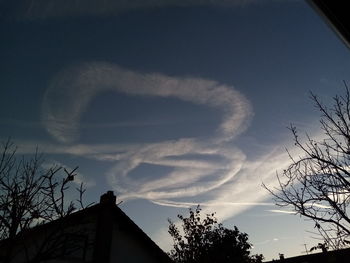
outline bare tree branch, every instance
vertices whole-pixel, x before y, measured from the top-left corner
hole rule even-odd
[[[7,254],[7,258],[4,262],[10,262],[11,248],[14,244],[18,234],[38,224],[41,224],[62,218],[74,212],[79,207],[81,209],[85,208],[83,201],[83,197],[85,190],[82,183],[78,189],[79,197],[79,201],[71,200],[67,200],[66,194],[76,175],[77,167],[70,171],[60,166],[54,165],[48,169],[44,169],[42,156],[38,153],[38,149],[30,158],[18,157],[16,153],[17,148],[9,139],[2,144],[2,151],[0,155],[0,240],[6,239],[10,245]],[[58,241],[62,241],[62,236],[54,236]],[[41,250],[41,254],[49,252]]]
[[[268,190],[275,199],[277,205],[283,207],[289,207],[298,214],[314,221],[317,232],[323,240],[323,244],[319,244],[317,248],[329,248],[337,249],[349,245],[350,233],[350,221],[348,210],[350,199],[350,92],[345,82],[345,96],[335,96],[333,99],[333,104],[331,108],[326,107],[314,93],[310,93],[310,97],[321,114],[320,122],[321,128],[324,133],[325,138],[321,140],[316,141],[306,134],[305,140],[301,141],[296,127],[292,125],[289,128],[293,136],[294,144],[303,154],[302,156],[294,157],[288,152],[291,163],[281,174],[277,174],[278,187],[271,189],[263,183],[263,187]]]

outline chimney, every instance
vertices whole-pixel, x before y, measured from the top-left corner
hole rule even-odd
[[[107,191],[107,193],[103,194],[100,198],[100,204],[115,204],[116,202],[116,197],[113,192],[114,191]]]
[[[284,261],[285,257],[284,259],[284,254],[279,253],[281,254],[279,254],[280,261]]]

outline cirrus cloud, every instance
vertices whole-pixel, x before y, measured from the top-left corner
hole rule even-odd
[[[67,69],[56,76],[47,90],[44,98],[42,119],[48,132],[61,142],[65,143],[74,141],[78,138],[79,126],[79,121],[82,114],[87,108],[92,99],[101,92],[114,91],[136,96],[150,96],[168,98],[176,98],[184,101],[221,109],[224,115],[215,140],[227,141],[232,139],[246,129],[252,116],[252,109],[248,100],[239,92],[232,87],[210,80],[199,78],[192,78],[172,77],[157,73],[145,74],[123,69],[115,64],[94,62],[81,65],[77,67]]]
[[[210,192],[232,181],[237,181],[237,175],[241,170],[246,158],[245,154],[238,148],[227,144],[247,128],[253,115],[252,107],[247,99],[233,87],[211,80],[201,78],[168,76],[160,73],[142,73],[124,69],[115,64],[100,62],[92,62],[69,68],[58,74],[52,81],[45,94],[42,109],[42,121],[47,131],[58,141],[64,144],[58,147],[51,147],[53,151],[62,151],[106,162],[114,162],[115,166],[106,173],[108,181],[119,194],[121,199],[143,198],[159,204],[170,204],[174,198],[193,197]],[[81,145],[75,143],[79,138],[80,118],[97,95],[108,91],[113,91],[134,96],[140,96],[170,98],[175,98],[186,102],[218,109],[222,112],[221,122],[212,138],[182,138],[154,143],[124,144],[111,146]],[[147,180],[130,178],[130,173],[143,164],[168,167],[172,169],[160,178],[147,178]],[[197,157],[188,159],[188,155],[194,155]]]

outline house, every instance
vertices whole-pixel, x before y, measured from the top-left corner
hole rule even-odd
[[[274,260],[264,263],[330,263],[347,262],[350,258],[350,248],[346,248],[348,249],[343,249],[331,251],[324,252],[298,256],[289,258],[284,258],[283,256],[278,260]]]
[[[13,263],[30,262],[48,262],[52,263],[85,262],[116,262],[124,263],[143,262],[147,263],[160,262],[172,262],[168,256],[116,205],[116,198],[111,190],[101,196],[100,203],[69,215],[61,219],[32,228],[19,234],[14,241],[5,240],[0,243],[0,262],[9,262]]]

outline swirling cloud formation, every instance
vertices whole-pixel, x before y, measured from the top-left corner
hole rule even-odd
[[[55,139],[64,144],[67,153],[76,154],[102,161],[115,162],[114,166],[107,174],[109,182],[124,200],[131,198],[144,198],[163,205],[174,205],[174,198],[198,196],[214,190],[226,184],[240,180],[237,175],[245,161],[246,155],[238,148],[227,144],[247,128],[253,114],[249,101],[238,91],[234,87],[225,85],[212,80],[200,78],[188,78],[168,76],[158,73],[149,73],[145,74],[124,69],[114,64],[93,62],[81,65],[64,70],[54,78],[45,95],[43,104],[42,121],[47,130]],[[182,138],[154,143],[132,144],[120,144],[113,147],[105,145],[95,146],[84,146],[75,144],[79,137],[80,118],[92,101],[100,92],[113,91],[138,96],[150,96],[166,98],[175,98],[191,103],[219,109],[222,113],[222,120],[215,133],[211,138]],[[168,167],[172,169],[160,178],[134,179],[129,176],[131,172],[142,164],[148,164]]]
[[[62,142],[72,142],[76,140],[78,135],[79,121],[81,115],[86,109],[92,99],[99,93],[107,91],[116,91],[132,95],[143,95],[169,98],[172,97],[185,101],[222,109],[224,115],[223,120],[218,130],[217,139],[223,141],[230,140],[247,128],[252,112],[250,104],[246,98],[232,87],[220,84],[215,81],[198,78],[183,78],[166,76],[161,74],[143,74],[123,69],[115,65],[106,63],[90,63],[66,70],[56,77],[46,92],[43,105],[43,114],[42,118],[49,133]]]

